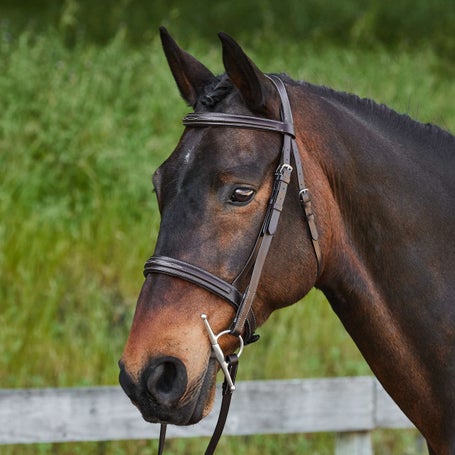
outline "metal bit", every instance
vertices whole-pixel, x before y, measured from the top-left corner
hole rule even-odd
[[[222,331],[217,335],[215,335],[208,321],[206,314],[201,314],[201,318],[203,319],[206,330],[207,330],[209,339],[214,353],[216,358],[219,363],[222,370],[224,374],[231,391],[235,391],[235,386],[228,370],[228,365],[225,359],[225,356],[218,342],[219,338],[224,335],[230,334],[229,330]],[[240,349],[238,355],[239,358],[242,353],[244,344],[241,336],[239,336],[240,344]]]

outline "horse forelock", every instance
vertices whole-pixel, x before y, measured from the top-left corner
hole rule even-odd
[[[206,89],[204,94],[199,98],[198,103],[206,108],[211,108],[215,107],[218,103],[226,98],[233,90],[234,86],[226,74],[217,77],[214,83],[210,84]]]

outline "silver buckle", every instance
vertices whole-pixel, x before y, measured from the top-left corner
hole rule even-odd
[[[293,167],[290,164],[284,163],[280,165],[277,170],[276,173],[280,175],[283,175],[285,172],[290,173],[293,171]]]
[[[306,204],[311,200],[309,190],[308,188],[303,188],[299,193],[299,197],[302,204]]]
[[[228,363],[226,362],[224,354],[219,344],[218,343],[218,339],[224,335],[230,334],[230,330],[226,330],[221,332],[217,335],[215,335],[208,321],[206,314],[200,314],[206,328],[211,345],[216,358],[219,363],[224,375],[232,393],[235,389],[235,386],[228,369]],[[240,346],[238,354],[237,352],[237,357],[240,357],[243,351],[244,343],[242,338],[239,334]]]

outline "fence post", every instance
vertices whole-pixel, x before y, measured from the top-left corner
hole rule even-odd
[[[366,431],[364,432],[351,432],[337,433],[335,443],[335,455],[373,455],[373,451],[371,439],[371,432]]]

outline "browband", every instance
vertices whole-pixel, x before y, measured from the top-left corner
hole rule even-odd
[[[189,113],[183,119],[183,124],[188,127],[207,126],[217,126],[243,128],[276,132],[289,135],[295,138],[295,134],[293,124],[281,121],[257,117],[251,116],[222,113]]]

